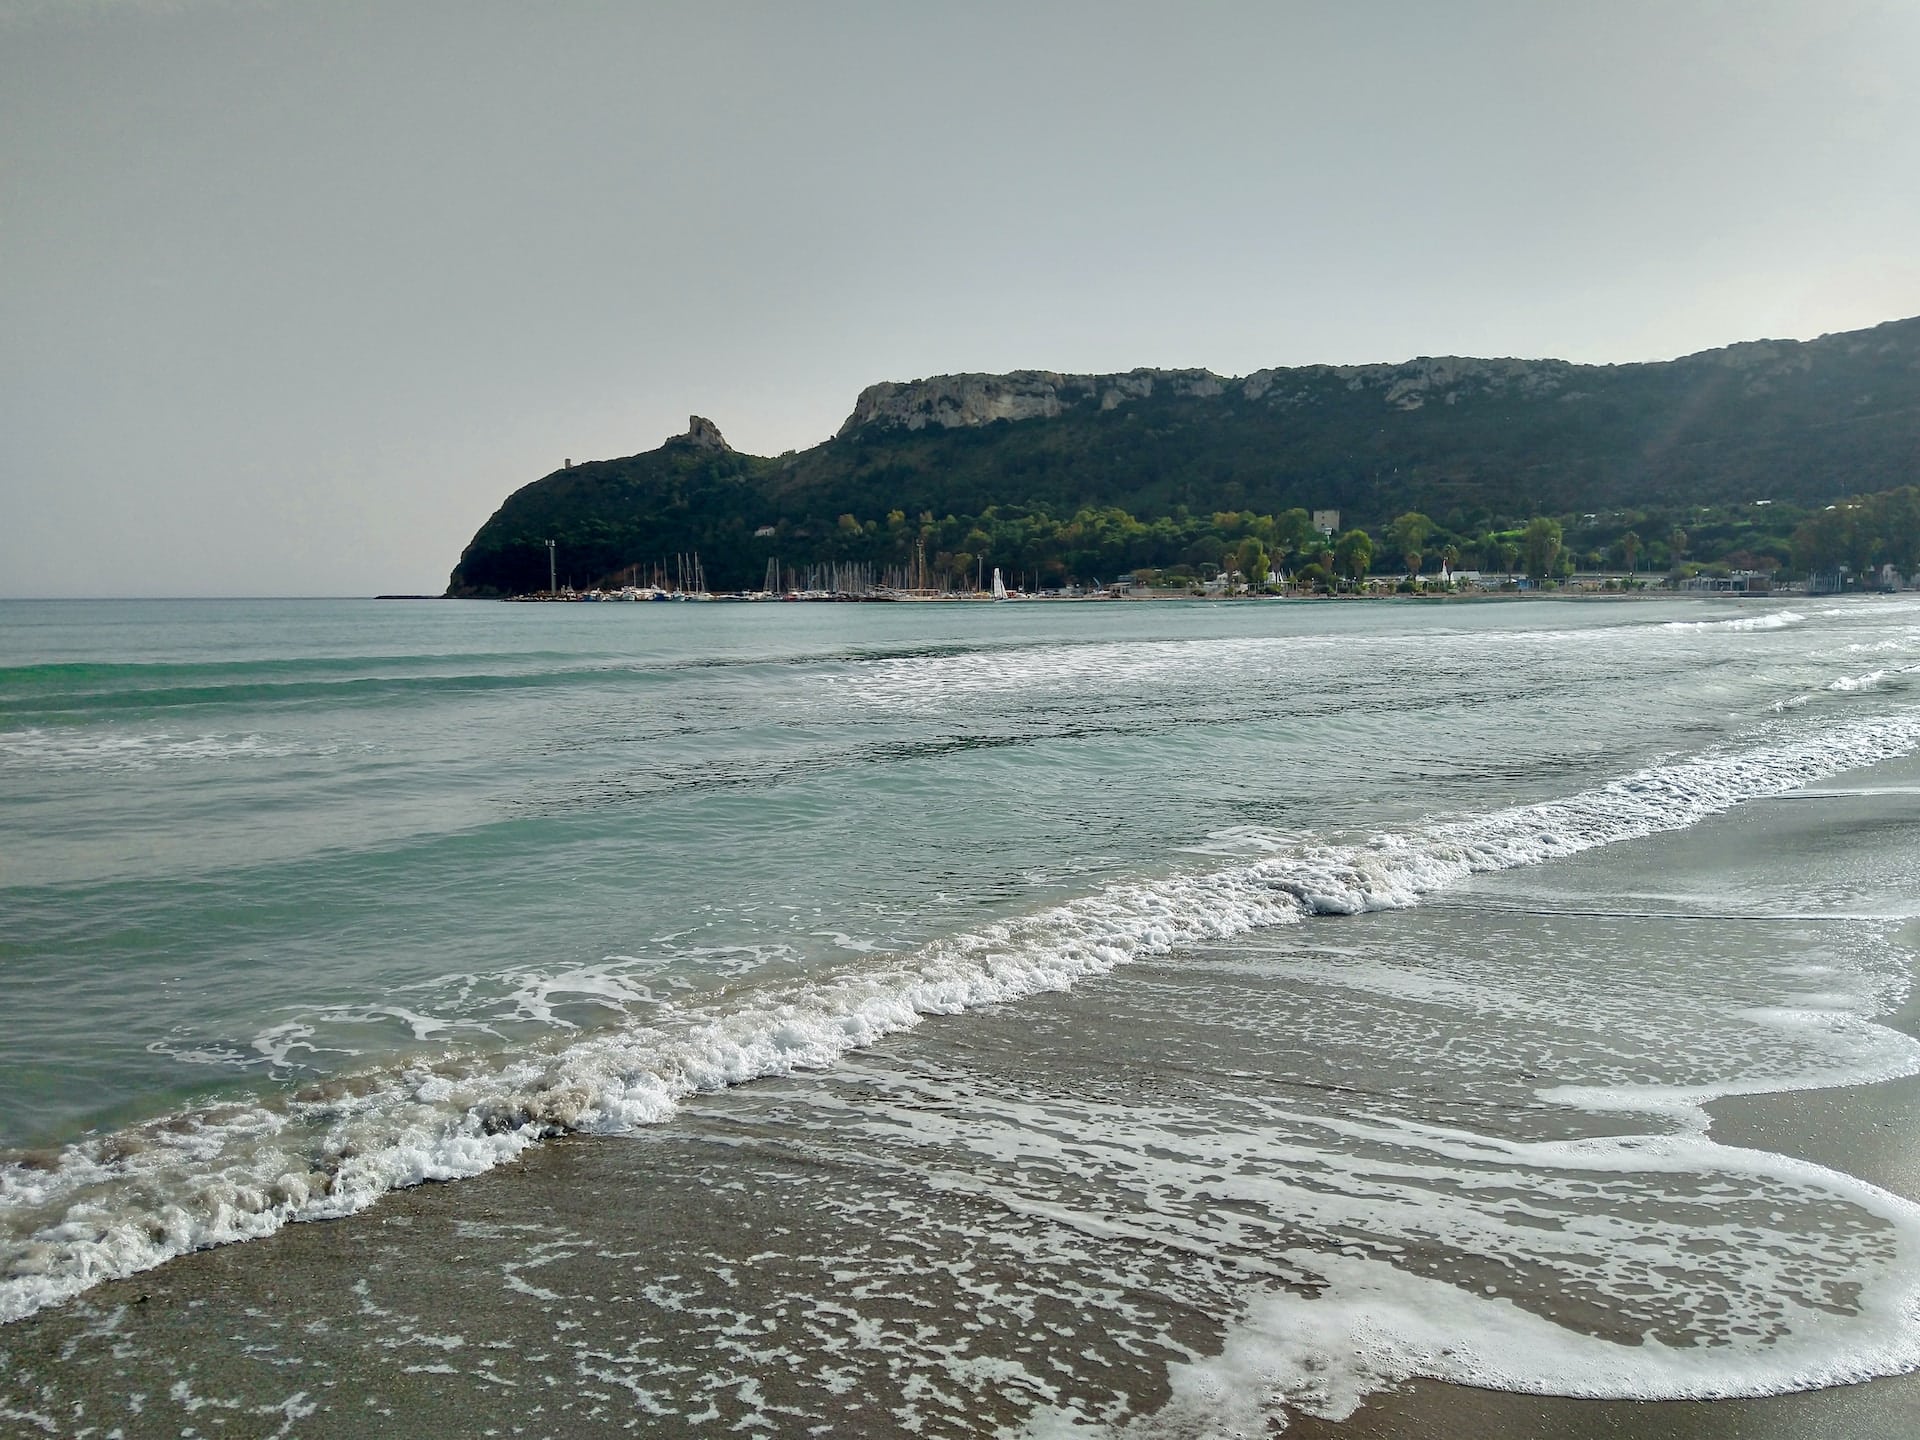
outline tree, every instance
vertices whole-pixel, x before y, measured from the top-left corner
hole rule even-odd
[[[1247,585],[1257,589],[1265,584],[1270,562],[1266,549],[1259,539],[1253,536],[1249,536],[1241,541],[1234,554],[1234,568],[1239,571]]]
[[[1352,529],[1341,535],[1335,545],[1333,558],[1339,572],[1356,585],[1365,577],[1373,559],[1373,543],[1364,530]]]
[[[1843,563],[1848,544],[1846,514],[1840,507],[1834,506],[1810,516],[1796,529],[1791,542],[1792,559],[1796,567],[1809,573],[1832,569]]]
[[[1884,539],[1888,549],[1887,557],[1902,574],[1910,578],[1920,571],[1920,490],[1907,486],[1877,497],[1882,502]]]
[[[1630,529],[1621,538],[1621,547],[1625,557],[1626,567],[1630,573],[1636,572],[1637,558],[1642,538],[1634,531]]]
[[[1389,526],[1389,541],[1395,552],[1405,559],[1408,575],[1418,576],[1422,555],[1422,547],[1434,528],[1431,519],[1420,512],[1406,512],[1395,518]]]
[[[1847,562],[1853,574],[1866,575],[1877,568],[1876,562],[1888,547],[1879,532],[1878,506],[1874,503],[1855,500],[1843,506],[1848,518]]]
[[[1321,539],[1319,532],[1313,529],[1308,512],[1302,508],[1293,508],[1273,517],[1271,543],[1273,554],[1278,557],[1311,554]]]
[[[1523,534],[1522,543],[1528,575],[1536,581],[1545,580],[1553,574],[1562,548],[1562,527],[1555,521],[1546,517],[1536,517],[1530,521]]]
[[[1908,485],[1882,495],[1885,536],[1891,551],[1890,558],[1902,572],[1910,576],[1920,569],[1920,489]]]

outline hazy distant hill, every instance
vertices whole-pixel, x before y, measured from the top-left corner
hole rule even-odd
[[[563,575],[582,585],[677,552],[698,550],[715,587],[757,583],[771,554],[791,565],[848,551],[843,515],[864,526],[871,557],[903,534],[888,514],[972,517],[1001,506],[1067,515],[1084,506],[1116,507],[1144,520],[1177,513],[1339,507],[1345,524],[1375,527],[1409,508],[1479,529],[1542,514],[1775,499],[1809,505],[1920,479],[1920,317],[1804,342],[1759,340],[1659,363],[1589,367],[1551,360],[1424,358],[1401,364],[1275,368],[1232,380],[1196,370],[1139,370],[1117,375],[960,375],[868,387],[834,440],[772,460],[738,454],[704,420],[657,451],[560,470],[515,492],[473,538],[452,576],[449,594],[505,594],[545,588],[548,537],[559,541]]]

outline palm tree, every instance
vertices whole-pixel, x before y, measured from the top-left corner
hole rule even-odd
[[[1342,535],[1337,546],[1339,563],[1356,589],[1366,574],[1372,560],[1373,548],[1371,539],[1363,530],[1353,529]]]
[[[1543,582],[1553,574],[1562,546],[1563,535],[1561,525],[1547,517],[1534,517],[1527,526],[1523,538],[1527,568],[1531,578]]]
[[[1433,522],[1426,516],[1418,512],[1406,512],[1394,519],[1389,528],[1389,539],[1406,563],[1408,576],[1418,577],[1424,543],[1433,528]]]

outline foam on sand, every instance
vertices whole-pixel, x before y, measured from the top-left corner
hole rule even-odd
[[[1809,1311],[1789,1348],[1757,1336],[1709,1346],[1670,1344],[1648,1335],[1625,1344],[1554,1323],[1506,1297],[1482,1295],[1375,1259],[1291,1251],[1283,1259],[1324,1278],[1326,1289],[1318,1298],[1274,1290],[1250,1304],[1231,1329],[1221,1355],[1172,1368],[1173,1399],[1163,1410],[1123,1429],[1127,1436],[1264,1433],[1290,1411],[1336,1421],[1350,1417],[1368,1396],[1416,1377],[1522,1393],[1611,1400],[1701,1400],[1772,1395],[1862,1381],[1920,1367],[1915,1284],[1869,1291],[1856,1318],[1825,1323]],[[1905,1240],[1920,1237],[1920,1211],[1911,1207],[1899,1218]]]

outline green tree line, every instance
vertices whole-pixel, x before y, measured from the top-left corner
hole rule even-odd
[[[1795,563],[1805,571],[1826,571],[1844,567],[1857,576],[1891,563],[1902,575],[1912,577],[1920,568],[1920,488],[1906,486],[1893,490],[1854,498],[1810,513],[1794,532],[1792,546]]]
[[[1444,568],[1548,581],[1575,571],[1628,571],[1651,580],[1697,570],[1751,569],[1790,575],[1845,565],[1857,574],[1889,561],[1908,574],[1920,568],[1920,493],[1910,486],[1815,509],[1762,501],[1738,505],[1646,507],[1574,514],[1501,516],[1477,506],[1455,506],[1435,515],[1415,508],[1329,536],[1315,530],[1305,507],[1198,509],[1179,502],[1147,515],[1116,505],[989,504],[970,514],[900,508],[821,515],[782,506],[766,479],[781,462],[667,446],[657,453],[568,470],[517,491],[474,539],[455,574],[454,593],[507,594],[541,590],[547,583],[547,539],[557,540],[560,579],[582,587],[612,582],[697,550],[714,589],[756,588],[773,560],[785,570],[833,562],[866,562],[879,574],[908,569],[939,587],[967,588],[1000,567],[1011,583],[1043,588],[1111,581],[1130,572],[1173,587],[1233,570],[1257,588],[1271,571],[1316,589],[1353,585],[1366,577],[1431,577]]]
[[[1626,571],[1657,578],[1703,570],[1747,569],[1790,573],[1830,563],[1819,557],[1803,559],[1797,525],[1807,512],[1781,505],[1532,517],[1476,526],[1459,513],[1439,522],[1418,511],[1404,512],[1376,531],[1356,526],[1331,537],[1315,530],[1304,507],[1268,514],[1248,510],[1195,513],[1182,506],[1161,517],[1142,518],[1116,507],[1084,507],[1059,518],[1038,507],[995,506],[973,516],[908,515],[897,509],[870,520],[843,513],[829,530],[805,523],[781,526],[761,543],[795,558],[900,565],[920,554],[936,583],[964,586],[984,571],[999,566],[1010,578],[1041,587],[1108,582],[1122,574],[1149,574],[1156,583],[1174,585],[1233,570],[1257,587],[1271,571],[1309,585],[1350,585],[1371,576],[1431,578],[1444,568],[1543,581],[1583,571]],[[1862,524],[1875,535],[1895,530]]]

